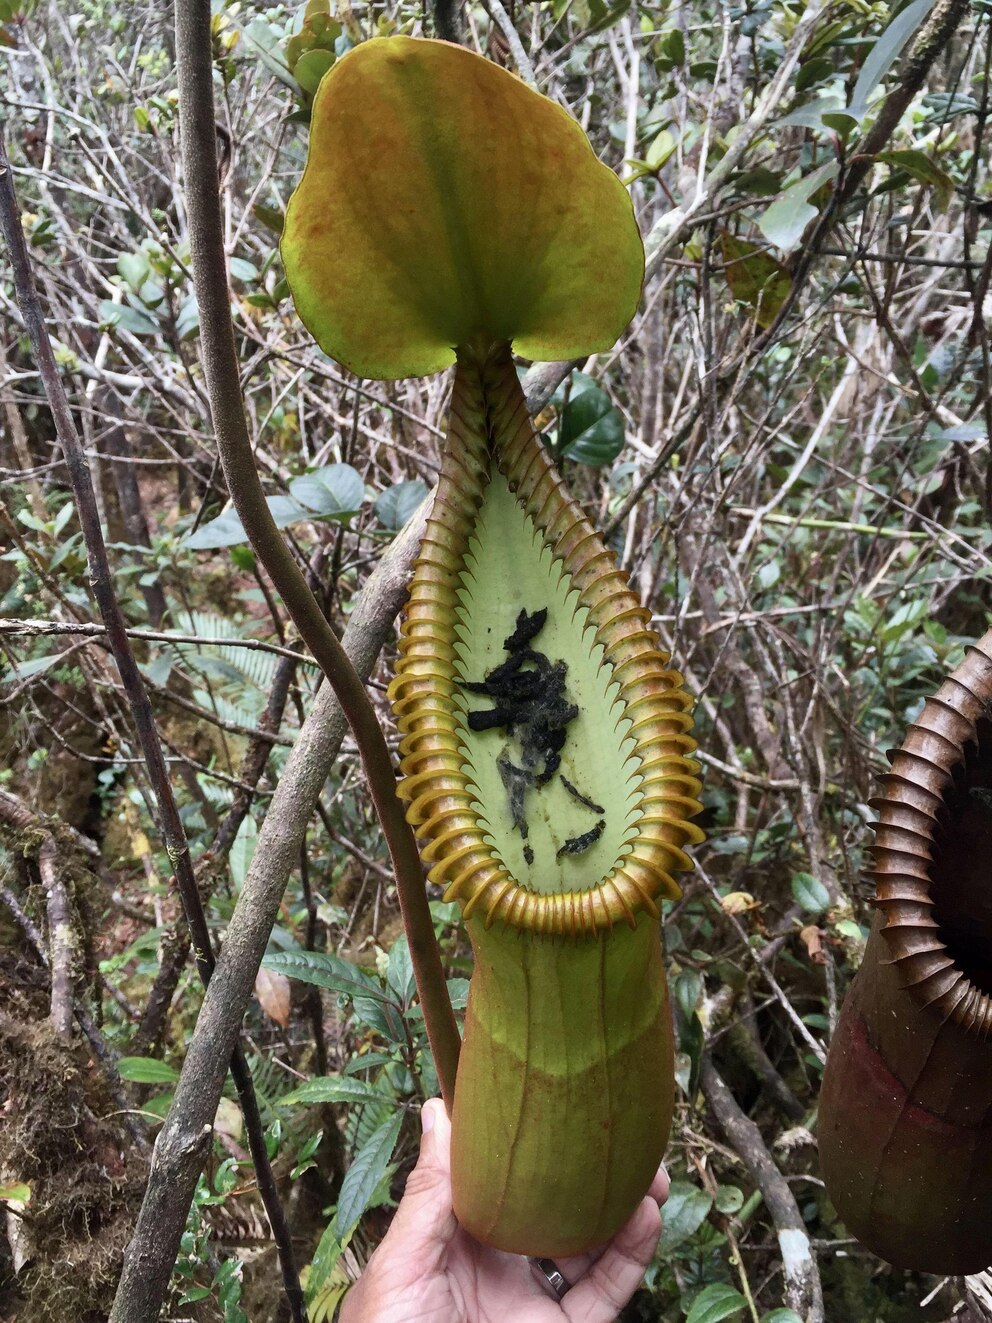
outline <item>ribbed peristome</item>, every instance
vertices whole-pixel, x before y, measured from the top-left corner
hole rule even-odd
[[[964,661],[926,702],[918,720],[911,725],[902,747],[889,753],[891,770],[882,778],[886,793],[870,803],[878,813],[874,844],[876,899],[885,919],[882,933],[902,981],[919,1003],[983,1038],[992,1033],[992,997],[973,982],[942,938],[934,911],[932,870],[945,828],[942,819],[947,798],[977,739],[978,720],[989,716],[992,705],[992,629],[975,645],[968,648]]]
[[[672,874],[692,867],[683,847],[704,837],[690,820],[700,809],[689,696],[648,626],[649,615],[630,590],[614,558],[567,491],[533,430],[508,349],[478,369],[461,362],[456,378],[442,472],[414,574],[390,696],[401,733],[402,795],[409,800],[408,816],[424,846],[432,881],[446,887],[446,899],[458,899],[465,915],[480,913],[487,927],[496,922],[537,933],[579,936],[609,929],[618,921],[633,924],[640,913],[659,916],[658,898],[680,894]],[[601,644],[621,697],[640,780],[636,831],[600,884],[580,891],[538,892],[510,873],[489,842],[466,769],[457,691],[455,622],[460,575],[493,462],[579,593],[579,604],[588,608],[588,644]]]

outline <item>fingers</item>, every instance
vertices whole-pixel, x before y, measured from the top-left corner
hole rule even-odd
[[[660,1166],[651,1185],[648,1193],[659,1205],[663,1205],[668,1199],[670,1187],[670,1182],[668,1174],[664,1166]]]
[[[386,1240],[403,1245],[407,1255],[425,1255],[425,1263],[442,1252],[455,1233],[457,1225],[452,1209],[450,1167],[450,1123],[443,1104],[439,1099],[431,1099],[425,1103],[421,1113],[422,1135],[418,1162],[408,1177],[406,1187]]]
[[[450,1154],[451,1124],[443,1101],[439,1098],[431,1098],[426,1101],[421,1110],[421,1124],[422,1130],[421,1153],[418,1163],[426,1157],[427,1161],[436,1165],[450,1177]]]
[[[643,1200],[630,1220],[562,1301],[562,1312],[571,1323],[612,1323],[639,1285],[655,1251],[661,1231],[661,1215],[654,1197],[649,1196]]]

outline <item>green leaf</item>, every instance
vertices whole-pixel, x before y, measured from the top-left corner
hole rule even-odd
[[[204,550],[237,545],[248,540],[239,516],[233,506],[214,519],[202,525],[193,533],[186,538],[186,546],[191,549]]]
[[[674,1249],[692,1236],[707,1218],[713,1203],[712,1199],[706,1192],[687,1182],[674,1181],[671,1185],[668,1199],[664,1207],[662,1235],[659,1244],[659,1254],[669,1255]]]
[[[879,638],[886,643],[894,643],[913,631],[928,615],[931,609],[929,602],[924,596],[915,600],[903,603],[887,618],[879,631]]]
[[[636,309],[643,273],[643,253],[628,194],[614,173],[598,160],[580,127],[564,110],[491,61],[449,43],[397,36],[365,41],[335,63],[315,96],[306,172],[288,207],[281,251],[299,314],[324,351],[365,378],[393,378],[433,373],[454,363],[456,348],[513,340],[520,355],[534,359],[565,359],[612,347]]]
[[[831,111],[825,110],[822,114],[821,119],[824,126],[838,134],[845,142],[858,127],[858,120],[845,110]]]
[[[363,970],[340,957],[328,953],[297,950],[292,950],[266,955],[262,962],[262,966],[297,980],[332,991],[352,996],[374,997],[388,1003],[393,1000],[383,992],[375,979]]]
[[[374,509],[376,516],[385,527],[397,531],[403,527],[425,499],[429,490],[426,484],[420,480],[412,480],[398,483],[383,491],[375,501]]]
[[[923,97],[922,102],[928,113],[924,121],[926,125],[942,125],[959,116],[967,114],[980,114],[980,105],[973,97],[957,92],[932,92]]]
[[[347,1172],[342,1185],[334,1221],[339,1239],[343,1239],[356,1225],[369,1206],[381,1182],[392,1156],[405,1114],[401,1111],[379,1126],[359,1152]]]
[[[850,113],[860,120],[867,110],[869,98],[916,30],[933,7],[934,0],[914,0],[894,18],[878,39],[865,59],[856,82],[849,108]]]
[[[279,239],[282,235],[284,224],[284,214],[276,208],[260,203],[255,203],[252,208],[253,213],[263,226]]]
[[[793,877],[791,887],[793,896],[797,903],[806,911],[813,914],[824,913],[830,906],[830,895],[823,883],[808,873],[798,873]]]
[[[295,950],[275,953],[264,958],[263,967],[283,973],[289,977],[349,996],[353,999],[355,1014],[392,1042],[405,1042],[405,1032],[400,1009],[393,998],[384,992],[376,980],[347,961],[331,954]]]
[[[266,503],[277,527],[281,529],[303,520],[313,518],[312,513],[295,500],[281,495],[277,495],[266,498]]]
[[[377,1070],[385,1066],[393,1064],[395,1059],[390,1052],[366,1052],[351,1058],[343,1067],[343,1074],[351,1076],[366,1071]]]
[[[837,173],[839,167],[836,161],[830,161],[786,188],[782,196],[769,206],[758,220],[758,227],[768,240],[785,252],[791,251],[799,241],[807,226],[817,215],[817,209],[808,203],[807,199]]]
[[[411,1002],[417,990],[407,936],[401,935],[394,941],[389,953],[387,969],[387,983],[396,994],[402,1005],[406,1006]]]
[[[191,292],[180,304],[176,317],[176,331],[180,339],[184,341],[193,337],[199,330],[199,310],[195,294]]]
[[[100,324],[126,331],[135,335],[152,335],[158,333],[159,327],[149,316],[125,304],[118,304],[109,299],[103,299],[99,305]]]
[[[933,436],[937,439],[944,441],[963,441],[967,442],[980,440],[987,441],[987,433],[985,423],[976,421],[962,423],[948,428],[934,429]]]
[[[62,654],[57,652],[43,657],[30,659],[7,666],[0,683],[5,684],[20,682],[33,676],[42,674],[60,662]]]
[[[832,76],[835,71],[834,62],[826,57],[821,56],[813,58],[802,64],[796,75],[794,86],[796,93],[804,92],[814,85]]]
[[[761,1323],[803,1323],[803,1321],[797,1313],[789,1308],[781,1307],[772,1310],[762,1316]]]
[[[943,170],[924,152],[918,149],[892,149],[878,153],[877,159],[907,173],[933,190],[940,211],[946,210],[954,194],[954,183],[950,176]]]
[[[237,512],[233,506],[214,519],[203,525],[186,539],[186,546],[197,551],[232,546],[247,542],[248,538]],[[277,495],[265,499],[277,527],[283,528],[298,522],[314,518],[313,512],[303,507],[300,503],[285,496]]]
[[[325,1228],[312,1259],[307,1275],[305,1290],[307,1302],[313,1308],[335,1270],[346,1243],[336,1235],[336,1222],[333,1218]]]
[[[173,1084],[179,1080],[179,1072],[165,1062],[155,1059],[143,1057],[122,1057],[116,1065],[121,1078],[135,1082],[151,1084]]]
[[[163,1122],[166,1118],[174,1098],[174,1091],[170,1090],[163,1093],[157,1094],[143,1102],[142,1111],[151,1114]]]
[[[259,270],[253,263],[245,259],[233,256],[230,261],[230,273],[233,278],[242,282],[249,282],[259,279]]]
[[[235,891],[239,894],[243,888],[257,844],[258,836],[258,826],[249,813],[242,822],[229,853],[228,860]]]
[[[843,112],[844,108],[843,98],[833,93],[825,93],[796,108],[777,122],[782,126],[798,126],[823,133],[825,115]]]
[[[358,472],[349,464],[338,463],[329,465],[297,478],[290,483],[290,491],[295,500],[321,516],[335,518],[342,518],[352,515],[361,508],[365,493],[363,480]]]
[[[646,153],[645,164],[653,170],[659,170],[671,158],[678,146],[678,141],[673,133],[667,128],[661,130],[654,138],[650,144]]]
[[[297,85],[281,56],[282,32],[264,18],[256,17],[241,29],[241,36],[246,45],[252,48],[263,65],[276,77],[287,86],[295,89]]]
[[[624,421],[620,412],[612,404],[608,395],[596,385],[573,394],[561,414],[559,434],[559,449],[563,457],[593,466],[601,466],[612,462],[623,448],[625,436]]]
[[[759,586],[764,589],[772,588],[779,580],[781,576],[781,567],[779,562],[775,559],[766,562],[758,568],[756,575]]]
[[[181,1305],[192,1304],[208,1298],[212,1294],[209,1287],[202,1286],[200,1287],[193,1287],[183,1293],[177,1302]]]
[[[683,31],[677,27],[667,33],[661,41],[660,46],[662,57],[674,67],[683,65],[686,57],[686,51]]]
[[[747,1301],[740,1292],[726,1284],[716,1283],[708,1286],[697,1296],[687,1316],[686,1323],[720,1323],[741,1313],[747,1308]]]
[[[5,1185],[0,1185],[0,1201],[14,1201],[26,1204],[30,1201],[32,1193],[31,1186],[23,1182]]]
[[[674,998],[685,1019],[689,1020],[694,1016],[704,991],[703,978],[697,970],[685,969],[680,972],[674,983]]]
[[[298,1104],[345,1103],[357,1105],[365,1103],[381,1104],[391,1100],[377,1089],[362,1081],[341,1076],[325,1076],[314,1078],[279,1099],[279,1104],[289,1106]]]
[[[53,534],[56,538],[60,535],[71,518],[75,510],[75,506],[74,502],[70,500],[63,505],[56,515],[53,522]]]
[[[133,291],[137,292],[145,282],[150,274],[151,268],[147,255],[143,252],[121,253],[117,260],[117,270]]]
[[[632,0],[618,0],[617,4],[606,10],[586,31],[587,36],[594,35],[610,28],[622,19],[631,8]]]
[[[302,89],[311,96],[315,95],[324,76],[336,62],[334,52],[319,48],[310,50],[301,55],[293,67],[293,74]]]

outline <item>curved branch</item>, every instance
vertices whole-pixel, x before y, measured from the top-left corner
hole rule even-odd
[[[180,127],[194,279],[201,320],[201,345],[215,433],[229,491],[252,544],[300,632],[336,694],[357,742],[375,808],[389,849],[421,1004],[443,1096],[450,1112],[460,1043],[429,911],[423,871],[415,839],[395,790],[395,773],[386,743],[365,687],[323,613],[268,509],[256,469],[244,409],[232,319],[218,184],[212,78],[211,10],[209,0],[176,0],[176,21]]]

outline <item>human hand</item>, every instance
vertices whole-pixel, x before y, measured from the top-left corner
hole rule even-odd
[[[663,1168],[629,1221],[602,1251],[556,1262],[571,1289],[557,1302],[527,1258],[484,1247],[460,1227],[452,1209],[450,1162],[450,1122],[439,1099],[427,1101],[422,1112],[423,1135],[418,1159],[389,1230],[342,1306],[339,1323],[611,1323],[639,1285],[658,1242],[661,1226],[659,1207],[667,1199],[669,1183]]]

